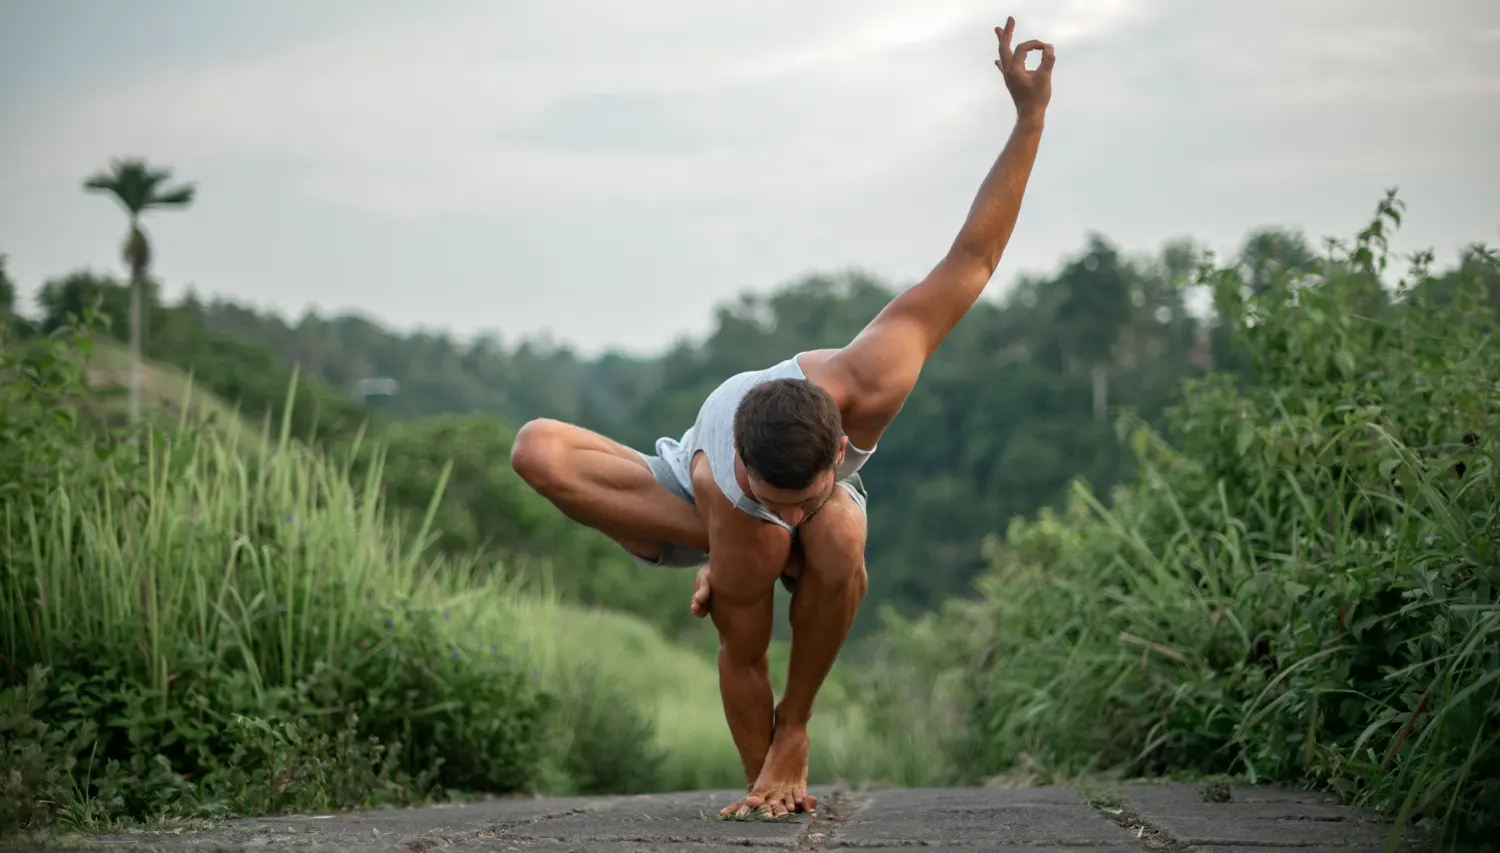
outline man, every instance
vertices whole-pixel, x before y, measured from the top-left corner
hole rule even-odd
[[[650,457],[582,428],[549,420],[530,421],[518,434],[510,460],[520,476],[571,518],[608,534],[642,563],[659,566],[699,566],[691,607],[697,616],[710,614],[720,636],[718,667],[725,714],[745,772],[748,796],[720,811],[723,816],[743,816],[757,809],[768,818],[816,808],[816,798],[807,795],[808,725],[815,696],[843,644],[865,591],[866,493],[858,473],[909,395],[927,359],[977,300],[995,271],[1014,227],[1042,132],[1054,59],[1053,46],[1032,40],[1011,49],[1014,21],[1011,17],[997,32],[1000,70],[1017,110],[1016,123],[948,253],[924,280],[901,293],[845,348],[802,352],[770,368],[733,376],[706,398],[693,425],[679,440],[661,438]],[[778,578],[793,589],[790,617],[793,635],[785,695],[773,706],[767,658],[773,620],[773,594]],[[1035,49],[1043,54],[1037,70],[1025,69],[1025,56]]]

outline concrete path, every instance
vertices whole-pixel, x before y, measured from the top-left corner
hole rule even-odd
[[[1258,788],[1232,788],[1212,796],[1193,786],[1122,785],[1088,799],[1061,788],[892,790],[827,796],[816,817],[777,822],[718,820],[716,810],[739,796],[731,791],[609,798],[514,799],[396,811],[237,821],[213,832],[127,835],[90,839],[93,849],[187,851],[321,852],[532,851],[732,853],[838,850],[885,851],[914,847],[960,851],[1094,851],[1189,850],[1207,853],[1255,852],[1382,851],[1389,832],[1316,795]],[[1399,849],[1422,849],[1408,840]]]

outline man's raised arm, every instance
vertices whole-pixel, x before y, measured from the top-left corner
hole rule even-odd
[[[1018,113],[1008,142],[986,177],[950,250],[924,280],[901,293],[849,344],[830,358],[827,365],[842,393],[835,397],[859,400],[856,409],[893,416],[917,380],[924,363],[975,302],[994,273],[1015,225],[1037,151],[1050,94],[1050,77],[1054,62],[1053,46],[1033,39],[1011,49],[1014,19],[1009,17],[1004,28],[998,28],[999,66]],[[1043,53],[1037,70],[1025,69],[1025,56],[1035,49]]]

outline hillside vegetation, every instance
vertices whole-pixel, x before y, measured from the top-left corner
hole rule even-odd
[[[1450,840],[1500,834],[1500,500],[1496,488],[1500,268],[1478,247],[1444,271],[1420,255],[1400,272],[1386,245],[1402,211],[1392,196],[1355,239],[1315,252],[1294,232],[1258,231],[1223,262],[1180,241],[1133,260],[1096,237],[1046,281],[1023,281],[1004,301],[981,303],[934,359],[870,467],[872,585],[859,647],[847,651],[817,709],[813,776],[895,784],[1067,780],[1083,775],[1217,774],[1326,787],[1399,820],[1423,820]],[[714,334],[651,360],[577,358],[565,349],[396,335],[358,318],[284,320],[222,303],[147,301],[146,347],[165,386],[185,376],[244,419],[182,420],[140,442],[109,420],[81,419],[87,342],[68,332],[69,305],[123,305],[119,286],[84,273],[54,282],[38,321],[10,320],[0,392],[0,482],[5,482],[0,548],[0,733],[1,826],[342,807],[478,791],[624,791],[738,784],[738,770],[717,701],[709,627],[686,616],[686,573],[641,572],[604,539],[572,524],[519,483],[504,461],[520,418],[570,416],[638,445],[681,429],[706,390],[729,373],[848,339],[891,293],[863,275],[816,277],[723,307]],[[373,375],[395,375],[403,391],[372,416],[348,385]],[[1212,297],[1210,318],[1186,312],[1184,284]],[[32,326],[56,335],[13,342]]]
[[[1198,251],[1190,240],[1169,241],[1157,252],[1133,258],[1096,234],[1046,279],[1023,280],[1001,300],[982,300],[936,354],[865,474],[871,492],[870,599],[855,628],[861,634],[878,627],[881,606],[917,613],[966,590],[983,563],[980,542],[1006,519],[1063,503],[1071,480],[1083,478],[1104,490],[1130,474],[1134,461],[1113,432],[1112,417],[1128,409],[1154,423],[1184,377],[1199,375],[1210,364],[1225,368],[1221,335],[1185,309],[1181,282],[1191,274]],[[281,360],[350,393],[360,379],[383,375],[400,381],[400,394],[377,402],[383,414],[399,422],[461,414],[472,438],[497,416],[514,425],[542,415],[582,423],[639,449],[649,449],[660,435],[681,435],[707,393],[731,373],[770,365],[801,350],[845,344],[895,295],[896,287],[860,272],[810,276],[767,294],[747,294],[718,308],[714,331],[703,340],[679,342],[652,360],[606,355],[589,361],[546,341],[505,342],[492,336],[465,343],[435,332],[400,335],[358,316],[325,317],[310,313],[293,322],[224,301],[185,300],[175,310],[191,312],[218,333],[271,348]],[[1249,275],[1313,253],[1296,233],[1263,229],[1248,236],[1241,259]],[[507,542],[513,533],[495,513],[475,519],[471,541]],[[618,595],[642,577],[624,562],[606,594]],[[657,615],[624,602],[620,605],[654,619]]]
[[[930,739],[957,780],[1022,769],[1038,780],[1104,769],[1128,774],[1233,773],[1254,780],[1314,783],[1399,820],[1422,818],[1446,838],[1494,839],[1500,830],[1500,498],[1496,468],[1500,422],[1500,270],[1494,256],[1474,249],[1459,268],[1435,275],[1424,256],[1388,288],[1386,241],[1402,212],[1393,197],[1356,240],[1305,266],[1279,270],[1262,283],[1247,282],[1236,269],[1208,266],[1201,274],[1250,376],[1215,375],[1191,382],[1158,431],[1130,420],[1121,425],[1139,464],[1137,475],[1110,494],[1076,486],[1063,510],[1015,520],[991,546],[976,600],[951,600],[936,614],[893,626],[886,672],[905,685],[865,697],[951,721],[958,736]]]
[[[382,445],[317,450],[288,436],[293,414],[260,433],[231,418],[210,426],[185,417],[175,428],[130,430],[89,417],[97,392],[85,382],[100,361],[89,337],[64,326],[49,337],[0,341],[0,641],[0,830],[47,825],[105,827],[131,821],[400,804],[465,792],[627,792],[741,784],[710,661],[629,616],[570,607],[517,584],[502,563],[442,554],[433,547],[432,512],[407,525],[391,517],[380,486],[389,452]],[[863,739],[860,717],[834,687],[817,728],[819,777],[882,773],[878,748]],[[163,393],[173,372],[150,368],[148,385]],[[432,505],[443,483],[422,498]]]

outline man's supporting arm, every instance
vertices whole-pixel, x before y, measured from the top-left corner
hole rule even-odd
[[[841,487],[823,509],[800,530],[804,565],[792,598],[790,618],[793,633],[786,690],[776,710],[777,727],[807,727],[812,715],[814,700],[844,644],[869,585],[865,567],[867,525],[864,512]]]
[[[759,775],[772,738],[774,697],[769,676],[767,655],[774,617],[773,604],[774,585],[768,584],[755,595],[739,595],[725,591],[722,578],[715,581],[715,594],[711,617],[719,633],[718,666],[721,700],[728,725],[745,773],[747,790]]]
[[[767,654],[774,620],[774,583],[786,566],[791,550],[790,533],[737,510],[724,496],[714,481],[706,460],[700,453],[691,466],[697,505],[707,527],[710,539],[708,577],[713,593],[711,616],[719,635],[718,665],[721,697],[726,718],[746,775],[747,790],[759,775],[772,738],[774,696],[769,678]]]
[[[894,415],[917,380],[924,363],[978,299],[994,273],[1015,226],[1041,138],[1046,107],[1050,99],[1050,75],[1054,60],[1052,47],[1037,41],[1025,42],[1013,52],[1009,46],[1014,23],[1011,19],[1003,30],[996,28],[1000,43],[1000,66],[1017,108],[1017,120],[1003,150],[982,183],[965,221],[946,255],[923,280],[900,294],[849,344],[828,359],[829,382],[837,400],[858,412]],[[1044,53],[1040,66],[1036,71],[1025,70],[1025,53],[1038,49]]]
[[[800,528],[803,565],[793,593],[791,608],[792,641],[785,693],[776,708],[774,733],[760,773],[746,798],[720,814],[745,814],[759,809],[772,818],[799,811],[814,811],[818,800],[807,792],[809,746],[808,727],[816,698],[845,641],[868,586],[864,564],[866,531],[865,515],[846,490],[838,488],[823,509]]]

